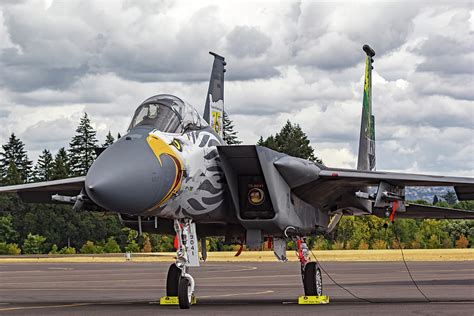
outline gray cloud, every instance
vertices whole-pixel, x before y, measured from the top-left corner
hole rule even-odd
[[[435,35],[427,39],[416,51],[420,54],[425,57],[425,61],[420,64],[417,68],[418,71],[427,72],[435,72],[442,76],[453,74],[467,74],[472,75],[474,67],[474,36],[472,33],[468,33],[464,38],[457,39],[439,35]]]
[[[241,58],[246,57],[257,57],[261,55],[266,52],[271,45],[271,39],[262,32],[256,27],[244,26],[236,26],[232,31],[228,33],[226,37],[227,45],[227,50],[233,55]]]
[[[64,119],[58,119],[51,121],[40,121],[28,127],[25,132],[19,136],[26,142],[33,144],[44,144],[59,143],[61,144],[68,143],[74,134],[75,127],[76,123],[68,119],[62,118]],[[31,147],[34,149],[40,149],[43,147]]]
[[[363,44],[368,43],[376,50],[373,92],[379,169],[473,174],[474,151],[472,141],[474,123],[472,9],[469,2],[444,3],[431,5],[384,2],[345,4],[305,1],[274,3],[226,2],[125,1],[53,1],[49,9],[41,2],[30,1],[16,5],[0,5],[0,130],[0,144],[14,131],[24,140],[33,157],[46,147],[54,151],[68,143],[83,112],[88,112],[101,140],[110,129],[113,134],[125,131],[136,106],[147,97],[159,93],[174,93],[194,104],[202,111],[212,60],[209,50],[225,55],[227,61],[226,108],[245,142],[254,143],[260,135],[267,136],[278,131],[287,119],[300,124],[330,166],[334,160],[341,166],[354,166],[359,132],[364,64]]]

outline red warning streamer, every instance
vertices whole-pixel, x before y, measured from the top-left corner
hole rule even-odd
[[[305,264],[306,263],[306,259],[303,254],[302,247],[302,239],[300,238],[299,237],[297,241],[297,245],[298,251],[297,249],[298,254],[298,258],[299,258],[301,264]]]
[[[395,213],[398,208],[398,201],[396,200],[394,201],[393,202],[392,207],[392,211],[389,217],[389,221],[392,222],[394,218]]]

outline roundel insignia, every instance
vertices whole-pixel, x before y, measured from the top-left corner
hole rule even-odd
[[[174,139],[173,140],[171,144],[172,145],[179,151],[182,152],[182,146],[181,142],[177,139],[176,138]]]
[[[248,201],[253,205],[260,205],[263,203],[265,199],[265,195],[263,190],[258,188],[253,188],[249,190],[248,195]]]

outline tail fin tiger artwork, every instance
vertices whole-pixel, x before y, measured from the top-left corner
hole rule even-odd
[[[223,125],[224,103],[224,76],[226,63],[225,58],[215,53],[211,52],[209,53],[214,56],[214,60],[212,69],[204,112],[204,119],[223,140]]]

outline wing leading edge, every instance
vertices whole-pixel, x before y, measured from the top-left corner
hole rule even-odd
[[[377,186],[382,180],[396,186],[453,186],[458,194],[458,199],[463,200],[474,199],[474,178],[442,176],[432,175],[414,174],[374,171],[360,171],[358,170],[329,168],[320,171],[319,176],[321,180],[330,181],[336,181],[348,185],[358,185]]]
[[[22,201],[29,203],[56,203],[52,200],[52,196],[56,194],[67,196],[77,196],[81,191],[84,185],[85,177],[78,177],[74,178],[71,178],[44,182],[32,183],[17,185],[0,187],[0,194],[5,193],[17,193]]]

